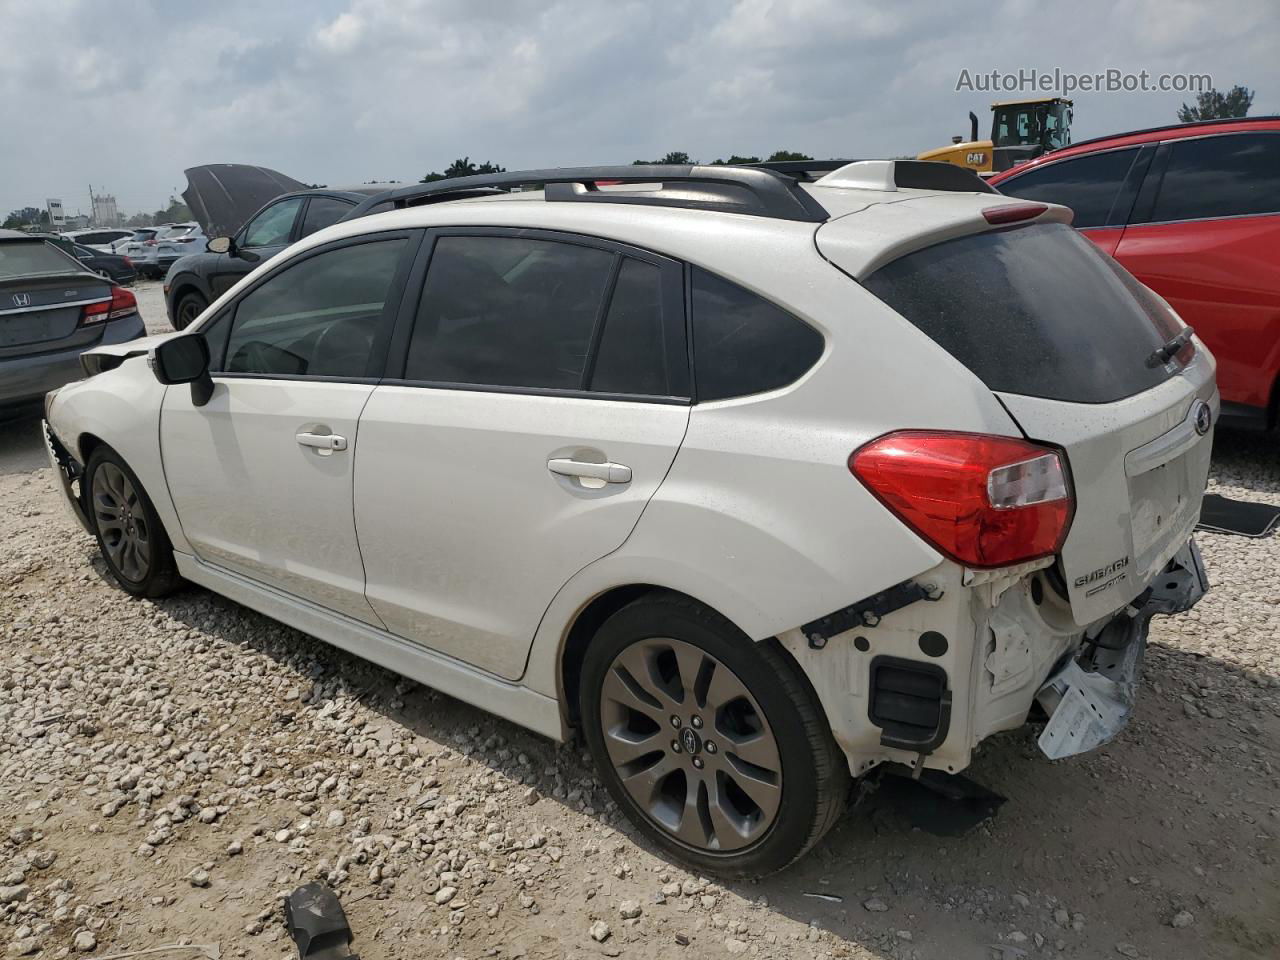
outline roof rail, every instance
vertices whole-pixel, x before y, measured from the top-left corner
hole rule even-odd
[[[815,186],[892,191],[899,189],[914,189],[963,192],[996,193],[999,192],[974,172],[966,168],[942,162],[907,160],[865,160],[850,163],[816,181]]]
[[[823,175],[855,161],[848,159],[836,160],[778,161],[768,161],[744,165],[751,168],[766,169],[792,177],[804,182],[811,182],[818,179]]]
[[[630,165],[543,169],[457,177],[390,190],[364,200],[343,219],[350,220],[367,214],[373,207],[389,202],[396,208],[475,197],[534,186],[542,186],[546,202],[597,202],[677,207],[735,213],[803,222],[825,222],[830,216],[812,195],[800,187],[797,178],[764,168],[724,165]],[[659,188],[632,191],[598,188],[602,184],[607,186],[660,184]]]

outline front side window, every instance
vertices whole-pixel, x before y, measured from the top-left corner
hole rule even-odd
[[[1176,141],[1170,144],[1170,155],[1151,216],[1152,222],[1280,213],[1280,134],[1234,134]]]
[[[692,291],[692,321],[696,390],[699,401],[717,400],[774,390],[794,382],[817,362],[824,349],[824,339],[817,330],[768,301],[734,283],[694,267]]]
[[[245,247],[261,247],[288,244],[294,221],[304,199],[299,197],[279,202],[265,210],[247,225],[244,235],[244,239],[240,246]]]
[[[596,248],[549,240],[487,236],[447,236],[436,240],[408,350],[405,379],[431,382],[576,390],[581,389],[594,330],[616,255]]]
[[[1137,147],[1101,153],[1065,160],[1032,169],[1025,173],[999,183],[998,188],[1004,194],[1028,200],[1060,204],[1070,207],[1074,214],[1073,225],[1079,229],[1107,225],[1113,204],[1138,153]]]
[[[381,324],[384,306],[406,241],[402,238],[362,243],[322,252],[288,267],[249,292],[238,302],[225,350],[224,372],[241,374],[357,378],[366,376],[375,335]]]
[[[301,236],[305,237],[337,222],[354,208],[354,204],[338,199],[327,197],[311,197],[304,217]]]

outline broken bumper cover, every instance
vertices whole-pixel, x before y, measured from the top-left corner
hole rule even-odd
[[[92,536],[94,532],[87,515],[83,501],[77,494],[76,487],[83,480],[83,467],[74,458],[53,432],[47,421],[41,421],[41,429],[46,451],[70,512],[84,530]]]
[[[1110,741],[1123,729],[1132,714],[1152,616],[1182,613],[1196,604],[1209,588],[1202,559],[1194,540],[1188,541],[1148,589],[1086,644],[1083,652],[1056,671],[1037,692],[1036,699],[1050,716],[1037,744],[1049,759],[1058,759],[1092,750]]]

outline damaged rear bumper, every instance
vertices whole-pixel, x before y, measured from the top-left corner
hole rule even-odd
[[[1182,613],[1196,604],[1209,588],[1202,559],[1194,540],[1189,540],[1144,593],[1085,642],[1083,650],[1053,673],[1036,694],[1036,700],[1050,717],[1037,743],[1044,754],[1053,760],[1093,750],[1111,740],[1123,729],[1132,714],[1152,616]]]

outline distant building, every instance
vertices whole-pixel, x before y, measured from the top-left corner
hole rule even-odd
[[[91,220],[97,227],[117,227],[121,225],[121,218],[118,211],[115,197],[111,195],[93,195]]]

